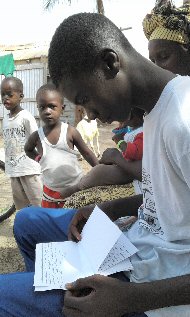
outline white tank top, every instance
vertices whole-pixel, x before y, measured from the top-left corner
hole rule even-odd
[[[69,148],[66,137],[67,135],[68,124],[62,122],[60,136],[58,142],[54,145],[49,142],[45,135],[42,127],[38,129],[38,133],[40,138],[43,150],[43,155],[39,163],[40,163],[42,171],[44,185],[53,190],[58,191],[67,187],[77,184],[80,180],[83,174],[78,161],[77,158],[78,151],[73,150]]]

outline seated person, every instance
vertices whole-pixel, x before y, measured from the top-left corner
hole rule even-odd
[[[156,66],[135,51],[121,31],[106,17],[100,14],[82,13],[69,17],[58,27],[50,45],[49,56],[49,68],[51,77],[68,99],[76,103],[82,103],[92,119],[97,117],[102,120],[119,121],[128,117],[132,104],[137,106],[141,103],[142,107],[148,114],[145,118],[143,130],[145,142],[143,157],[143,195],[138,195],[105,203],[100,206],[113,221],[118,215],[138,215],[138,221],[125,233],[139,251],[131,259],[134,269],[127,273],[131,283],[128,283],[124,275],[122,281],[116,278],[96,275],[80,279],[67,286],[67,291],[56,290],[35,293],[33,288],[34,276],[33,272],[0,275],[0,317],[18,317],[22,316],[33,317],[75,317],[93,316],[98,317],[132,317],[188,316],[190,309],[190,215],[189,211],[190,179],[189,169],[190,161],[190,109],[189,105],[190,93],[190,77],[177,76]],[[70,237],[74,236],[78,240],[82,239],[77,225],[84,223],[93,208],[87,207],[78,211],[63,209],[45,209],[38,207],[29,207],[19,212],[16,217],[14,229],[16,238],[26,262],[28,270],[34,271],[35,252],[36,242],[61,241],[67,239],[68,231]],[[119,102],[115,108],[115,100]]]

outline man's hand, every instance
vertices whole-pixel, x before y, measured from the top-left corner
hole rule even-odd
[[[101,158],[99,162],[101,163],[99,164],[108,164],[106,165],[113,164],[117,164],[118,160],[119,159],[123,158],[121,152],[115,148],[110,148],[106,149],[103,153]]]
[[[136,313],[140,313],[159,308],[171,306],[185,305],[189,305],[190,285],[190,275],[187,275],[160,280],[142,283],[124,282],[112,277],[106,277],[99,275],[95,275],[90,277],[79,279],[74,283],[66,285],[68,290],[65,294],[64,305],[63,311],[65,316],[70,317],[103,317],[107,316],[112,317],[120,317],[125,314]]]
[[[95,206],[93,205],[89,205],[78,209],[78,210],[72,219],[71,223],[70,223],[68,235],[68,240],[79,241],[81,240],[81,236],[80,234],[86,222],[93,210]]]
[[[134,305],[131,305],[131,301],[135,302],[133,299],[133,295],[135,298],[135,294],[133,294],[133,287],[134,283],[129,283],[121,281],[115,278],[107,277],[99,275],[95,275],[90,277],[78,279],[76,282],[66,285],[68,290],[65,294],[64,301],[64,306],[63,310],[64,316],[71,317],[103,317],[107,316],[112,317],[120,317],[126,313],[134,311]]]

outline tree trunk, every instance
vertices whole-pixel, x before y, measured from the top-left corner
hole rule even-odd
[[[99,14],[103,14],[103,16],[105,12],[104,9],[103,0],[97,0],[97,10]]]

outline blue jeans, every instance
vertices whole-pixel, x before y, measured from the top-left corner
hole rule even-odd
[[[62,310],[64,303],[64,291],[60,290],[55,290],[43,292],[34,292],[33,282],[34,276],[35,247],[38,242],[62,241],[67,240],[68,227],[72,218],[76,211],[77,210],[65,209],[52,209],[36,207],[29,207],[18,212],[15,220],[14,231],[15,237],[25,261],[27,272],[21,273],[16,273],[0,275],[0,317],[63,317]],[[145,317],[145,314],[133,314],[131,315],[125,315],[125,317]]]

